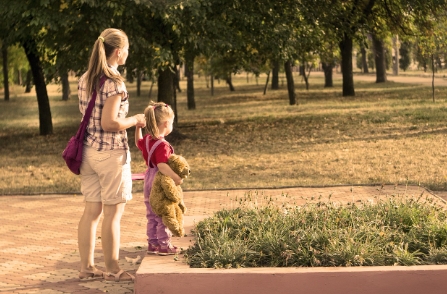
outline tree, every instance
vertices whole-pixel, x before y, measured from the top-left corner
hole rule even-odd
[[[272,90],[276,90],[279,89],[279,62],[278,60],[274,60],[272,63],[272,75],[271,88]]]
[[[66,72],[62,72],[64,73],[61,73],[62,93],[62,100],[64,100],[65,101],[70,99],[71,92],[69,84],[68,75],[68,73]]]
[[[9,82],[8,63],[8,48],[5,42],[1,44],[2,58],[3,75],[4,95],[4,99],[5,101],[9,101]]]
[[[355,96],[354,83],[353,76],[352,55],[353,43],[352,39],[348,34],[344,34],[343,38],[339,44],[341,55],[341,68],[343,80],[342,86],[342,90],[343,96]]]
[[[39,121],[40,135],[48,135],[53,133],[52,119],[49,100],[42,65],[37,48],[37,44],[36,40],[30,38],[21,42],[25,50],[26,55],[30,64],[32,74],[36,90],[39,112]]]
[[[369,73],[367,60],[367,56],[366,49],[363,45],[361,48],[361,61],[363,73]]]
[[[438,18],[432,17],[429,22],[425,22],[419,27],[421,34],[417,38],[417,43],[418,53],[423,62],[429,61],[432,72],[432,95],[433,103],[435,100],[435,87],[434,83],[435,65],[435,60],[440,52],[446,52],[447,48],[447,15],[442,14],[437,17]],[[425,69],[427,66],[425,62],[425,64]]]
[[[403,42],[402,42],[400,47],[399,50],[399,56],[400,54],[399,63],[399,67],[404,71],[406,71],[409,67],[411,63],[411,47],[412,47],[409,41],[405,41]]]
[[[355,96],[352,61],[353,40],[358,36],[359,32],[364,31],[367,23],[373,13],[373,9],[376,4],[376,0],[355,1],[357,0],[343,1],[327,1],[321,2],[316,5],[312,0],[308,0],[310,6],[314,8],[314,17],[320,24],[323,27],[333,35],[339,46],[341,58],[341,68],[343,79],[342,90],[343,96]]]
[[[385,48],[383,40],[378,36],[374,33],[372,36],[374,51],[375,60],[376,68],[376,83],[386,82],[387,81],[386,72],[386,65]]]
[[[338,64],[340,59],[340,53],[335,36],[334,35],[330,36],[326,31],[326,36],[322,38],[323,40],[318,48],[318,50],[323,70],[324,71],[325,81],[324,87],[333,87],[333,70],[336,64]]]
[[[190,48],[185,48],[185,74],[187,78],[187,105],[189,110],[195,109],[196,108],[194,96],[194,63],[195,55],[194,51]]]
[[[294,84],[291,67],[292,67],[292,63],[289,59],[288,61],[286,61],[284,65],[287,82],[287,86],[289,97],[289,104],[291,105],[295,105],[296,103],[296,96]]]
[[[3,20],[0,32],[0,38],[11,44],[21,44],[25,50],[26,55],[30,65],[36,91],[39,109],[40,135],[47,135],[53,132],[50,106],[46,87],[46,83],[52,80],[58,81],[61,77],[65,77],[69,70],[73,70],[78,73],[85,71],[93,42],[101,31],[108,27],[122,27],[122,16],[126,4],[131,5],[122,1],[100,3],[94,0],[72,1],[57,0],[37,1],[28,0],[22,1],[4,0],[0,8],[0,15]]]
[[[60,16],[61,2],[56,0],[43,2],[29,1],[20,1],[4,0],[3,6],[0,6],[0,16],[3,20],[0,32],[0,38],[9,44],[19,44],[23,47],[30,66],[32,75],[36,89],[39,113],[39,127],[41,135],[48,135],[53,133],[52,119],[49,101],[46,86],[46,82],[44,74],[44,66],[46,54],[45,39],[58,31],[61,19]]]
[[[24,85],[24,76],[29,69],[29,65],[23,48],[19,46],[15,45],[16,46],[8,46],[8,65],[9,69],[12,69],[9,74],[10,79],[14,80],[14,83],[18,85]]]

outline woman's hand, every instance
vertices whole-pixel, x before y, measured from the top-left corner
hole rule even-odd
[[[146,121],[144,115],[145,114],[137,114],[133,116],[135,118],[136,122],[135,126],[137,127],[144,128],[146,125]]]

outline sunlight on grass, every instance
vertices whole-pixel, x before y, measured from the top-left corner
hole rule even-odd
[[[381,84],[360,80],[356,84],[356,97],[342,97],[340,74],[334,75],[335,88],[323,88],[323,74],[316,72],[310,75],[310,90],[306,91],[299,76],[295,76],[298,105],[289,106],[284,76],[280,77],[280,90],[274,91],[268,88],[267,94],[263,95],[265,74],[256,80],[253,76],[239,75],[233,78],[236,91],[230,92],[224,81],[215,82],[214,97],[206,86],[204,77],[195,77],[196,110],[188,110],[186,102],[186,80],[181,81],[182,92],[178,94],[178,130],[187,138],[181,141],[171,140],[176,152],[183,155],[191,165],[192,175],[183,184],[184,189],[255,188],[294,186],[316,186],[346,184],[419,184],[429,188],[441,190],[447,188],[446,153],[447,88],[436,87],[436,102],[431,101],[431,87],[391,82]],[[63,102],[57,85],[48,85],[54,130],[54,136],[39,136],[39,119],[35,94],[21,94],[23,88],[13,87],[10,102],[3,101],[0,110],[0,142],[2,167],[0,171],[0,194],[69,193],[80,193],[79,177],[71,175],[60,155],[67,141],[76,131],[81,119],[76,93],[76,79],[71,80],[72,98]],[[142,112],[149,100],[156,100],[157,90],[155,85],[150,99],[148,95],[151,81],[143,81],[142,97],[136,97],[136,84],[128,84],[130,95],[130,115]],[[134,128],[128,130],[131,148],[133,172],[144,172],[145,166],[139,151],[133,145]],[[134,182],[134,191],[142,191],[142,182]]]

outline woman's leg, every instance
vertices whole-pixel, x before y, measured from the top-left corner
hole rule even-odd
[[[118,262],[119,258],[120,236],[120,223],[125,207],[125,203],[119,203],[115,205],[104,205],[104,217],[102,225],[101,237],[101,241],[104,255],[105,266],[107,272],[116,273],[120,271],[120,268]]]
[[[78,228],[78,244],[81,262],[81,272],[91,271],[94,266],[94,255],[97,225],[98,225],[102,210],[102,202],[85,202],[85,207],[84,212],[80,220]]]

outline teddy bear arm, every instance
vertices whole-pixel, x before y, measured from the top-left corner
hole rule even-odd
[[[161,215],[163,224],[174,234],[172,235],[179,237],[183,235],[183,228],[182,223],[179,222],[178,218],[179,214],[175,206],[171,204],[167,209],[163,215],[162,216]]]
[[[173,180],[174,179],[172,179],[168,177],[168,179],[164,181],[162,181],[161,186],[165,196],[170,200],[177,203],[178,202],[181,200],[178,190]]]
[[[182,213],[186,213],[187,208],[186,207],[182,198],[178,205],[182,212]]]

